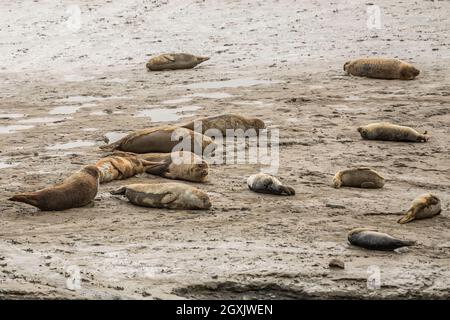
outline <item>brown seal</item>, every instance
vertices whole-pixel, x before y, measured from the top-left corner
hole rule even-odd
[[[199,64],[210,59],[209,57],[200,56],[196,56],[191,54],[181,53],[170,53],[168,54],[163,54],[153,57],[147,62],[146,66],[149,71],[175,70],[178,69],[188,69],[193,68]]]
[[[141,206],[156,208],[179,209],[188,209],[192,210],[209,209],[211,205],[210,199],[206,193],[199,189],[182,183],[158,183],[154,184],[133,184],[122,187],[116,191],[112,191],[111,194],[116,195],[125,195],[131,203]]]
[[[150,166],[145,169],[147,173],[160,176],[171,179],[177,179],[195,182],[205,182],[208,177],[208,171],[209,167],[207,162],[197,155],[191,152],[185,151],[177,151],[179,152],[165,153],[149,153],[140,155],[140,158],[144,159],[150,162],[162,162],[163,164],[154,166]]]
[[[417,197],[412,203],[410,209],[406,212],[405,216],[398,220],[398,223],[404,224],[413,220],[418,219],[424,219],[433,217],[441,213],[441,204],[440,199],[430,193],[426,193]]]
[[[113,143],[105,146],[101,146],[100,149],[105,150],[119,150],[127,152],[140,153],[150,153],[152,152],[169,153],[173,151],[191,151],[201,155],[206,149],[210,153],[214,148],[214,143],[211,138],[188,129],[174,126],[163,126],[159,127],[151,128],[136,131]]]
[[[383,188],[385,180],[380,174],[372,169],[365,167],[358,167],[344,170],[337,172],[333,179],[333,184],[335,188],[339,188],[343,186],[349,187],[364,188]]]
[[[430,138],[426,136],[427,132],[421,134],[415,130],[409,127],[397,125],[389,123],[373,123],[368,125],[359,127],[357,129],[363,139],[372,140],[392,141],[409,142],[425,142]]]
[[[109,181],[126,179],[142,173],[148,168],[154,166],[159,166],[163,165],[163,162],[153,162],[138,158],[135,154],[131,153],[121,152],[115,152],[108,156],[97,161],[96,166],[100,172],[100,183],[111,182]]]
[[[412,80],[419,75],[420,71],[410,64],[401,60],[388,58],[364,58],[346,62],[344,65],[344,70],[350,75],[381,79],[391,79]]]
[[[75,173],[65,180],[62,184],[46,188],[36,192],[23,193],[15,195],[8,200],[26,203],[36,207],[43,211],[58,211],[73,208],[82,207],[87,205],[93,201],[98,191],[99,179],[100,173],[96,166],[91,165],[85,167],[80,171]]]
[[[190,122],[182,126],[191,130],[195,130],[197,126],[201,126],[202,133],[208,135],[207,131],[211,129],[218,129],[225,137],[227,129],[231,129],[236,130],[240,129],[246,131],[250,129],[255,129],[256,133],[260,130],[265,128],[265,125],[263,121],[257,118],[248,118],[240,115],[234,114],[223,114],[221,115],[197,119]]]

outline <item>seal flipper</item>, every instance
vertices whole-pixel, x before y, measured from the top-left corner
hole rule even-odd
[[[281,192],[281,193],[285,193],[287,196],[291,196],[295,195],[295,191],[292,187],[286,186],[280,186],[279,188]]]
[[[110,194],[115,195],[121,195],[125,194],[125,193],[127,189],[126,187],[122,187],[116,190],[110,191]]]
[[[370,189],[376,188],[376,185],[372,182],[363,182],[362,184],[361,182],[361,187],[364,188],[372,188]]]
[[[164,58],[170,62],[175,62],[176,60],[173,55],[169,54],[167,54],[163,55]]]
[[[99,149],[106,151],[113,151],[119,148],[122,142],[122,139],[119,140],[113,143],[105,145],[99,147]]]
[[[415,210],[411,209],[406,212],[405,216],[404,216],[397,221],[400,224],[404,224],[409,222],[415,219]]]
[[[7,200],[18,202],[20,202],[32,205],[33,206],[38,207],[38,202],[36,198],[35,194],[31,193],[25,193],[21,194],[17,194]]]
[[[169,192],[170,193],[166,193],[160,200],[161,204],[168,204],[176,200],[178,196],[173,193]]]
[[[167,171],[167,170],[172,162],[171,158],[169,157],[168,159],[158,164],[154,163],[153,162],[154,165],[147,167],[145,167],[145,171],[146,173],[155,175],[160,176]]]

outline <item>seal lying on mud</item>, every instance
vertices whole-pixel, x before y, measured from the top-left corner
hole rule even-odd
[[[348,234],[348,241],[353,245],[367,249],[374,250],[391,251],[401,247],[414,245],[417,242],[397,239],[385,233],[378,232],[377,230],[369,228],[357,228],[352,230]]]
[[[93,201],[98,191],[99,179],[100,174],[98,168],[92,165],[84,167],[81,171],[72,174],[68,179],[64,180],[62,184],[46,188],[36,192],[25,193],[17,194],[8,200],[26,203],[36,207],[43,211],[58,211],[73,208],[82,207],[87,205]]]
[[[195,130],[195,126],[199,126],[201,123],[201,129],[204,134],[207,130],[214,129],[219,130],[225,137],[227,129],[232,129],[234,130],[241,129],[245,131],[249,129],[254,129],[258,134],[258,131],[265,128],[265,124],[262,120],[255,118],[247,118],[243,116],[234,114],[224,114],[221,115],[197,119],[186,124],[182,126],[191,130]]]
[[[210,200],[207,194],[201,190],[185,184],[177,183],[158,183],[156,184],[133,184],[125,186],[115,191],[112,191],[111,194],[116,195],[124,195],[128,198],[130,202],[136,205],[141,206],[157,208],[178,209],[208,209],[212,206]]]
[[[363,139],[372,140],[392,141],[409,142],[426,142],[429,138],[426,136],[427,132],[421,134],[415,130],[409,127],[397,125],[389,123],[374,123],[359,127],[357,129]]]
[[[142,173],[149,167],[155,166],[159,166],[163,165],[163,162],[153,162],[141,159],[138,158],[135,154],[123,152],[116,152],[108,156],[99,160],[96,165],[100,172],[100,183],[111,182],[109,181],[117,180],[126,179]]]
[[[141,158],[151,162],[161,162],[161,165],[151,166],[145,169],[147,173],[160,176],[171,179],[177,179],[198,182],[204,182],[207,180],[209,167],[207,162],[197,155],[191,152],[185,151],[177,151],[179,152],[165,153],[149,153],[140,155]]]
[[[385,182],[384,178],[377,172],[370,168],[364,167],[360,167],[356,168],[348,169],[337,172],[333,179],[333,184],[335,188],[339,188],[343,186],[349,187],[364,188],[382,188]]]
[[[344,65],[344,70],[350,75],[373,78],[384,79],[391,79],[412,80],[421,73],[420,71],[410,64],[406,62],[397,59],[383,58],[364,58],[351,61],[347,61]]]
[[[285,186],[276,178],[270,175],[261,173],[250,176],[247,180],[247,184],[250,190],[259,193],[265,193],[281,195],[284,194],[288,196],[292,196],[295,195],[295,190],[291,187]]]
[[[410,209],[406,212],[405,216],[398,220],[398,223],[403,224],[411,221],[415,219],[424,219],[433,217],[441,213],[441,203],[439,199],[435,196],[430,193],[426,193],[417,197],[412,203]]]
[[[150,71],[174,70],[179,69],[188,69],[193,68],[199,64],[210,59],[209,57],[197,56],[189,54],[181,53],[171,53],[167,54],[163,54],[153,57],[147,62],[146,67]]]
[[[103,150],[118,150],[136,153],[143,153],[158,152],[167,153],[180,150],[173,150],[175,146],[183,145],[182,150],[195,152],[201,155],[207,147],[209,153],[214,150],[214,143],[211,138],[188,129],[174,126],[164,126],[159,127],[139,130],[129,134],[116,142],[99,148]]]

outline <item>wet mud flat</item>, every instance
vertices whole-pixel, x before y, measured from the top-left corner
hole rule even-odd
[[[46,2],[35,3],[19,2],[1,5],[0,9],[15,12],[1,23],[3,61],[0,106],[0,298],[107,298],[120,299],[211,298],[314,299],[337,298],[449,298],[450,276],[450,168],[449,151],[450,123],[449,42],[443,35],[450,25],[444,14],[450,9],[445,1],[393,4],[384,0],[379,3],[384,13],[382,30],[366,29],[366,6],[358,0],[339,5],[323,1],[307,4],[295,1],[242,4],[228,1],[210,6],[202,2],[146,3],[132,0],[121,6],[100,0],[80,5],[84,24],[76,33],[61,28],[67,7]],[[225,111],[263,119],[269,127],[280,131],[280,165],[277,176],[298,191],[295,197],[281,197],[251,193],[245,183],[246,178],[265,166],[233,163],[212,166],[207,184],[191,184],[207,191],[214,205],[210,211],[172,211],[136,207],[108,193],[127,183],[170,181],[145,174],[131,179],[102,185],[94,206],[58,212],[40,212],[29,206],[6,201],[15,192],[36,190],[63,180],[68,174],[104,156],[97,147],[137,129],[164,124],[178,124]],[[348,58],[373,54],[398,57],[413,62],[423,72],[415,81],[387,81],[349,77],[341,69]],[[419,241],[416,246],[397,252],[368,251],[347,245],[346,234],[351,228],[370,225],[398,237]],[[391,121],[430,133],[431,141],[421,144],[362,141],[356,127],[376,121]],[[144,69],[148,54],[169,51],[188,51],[213,57],[194,70],[149,73]],[[386,186],[381,190],[333,189],[330,183],[335,172],[350,166],[369,166],[386,176]],[[396,222],[416,196],[430,190],[443,201],[441,216],[400,226]],[[345,262],[345,269],[332,269],[327,265],[332,258]],[[192,16],[196,16],[203,13],[194,33]],[[25,6],[40,8],[40,16]],[[80,274],[80,286],[71,285]]]

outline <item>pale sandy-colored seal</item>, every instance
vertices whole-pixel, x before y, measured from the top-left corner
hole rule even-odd
[[[191,130],[196,130],[195,126],[199,126],[201,123],[201,129],[203,134],[209,134],[205,131],[212,129],[218,129],[225,137],[227,128],[228,129],[236,130],[240,129],[244,131],[244,132],[250,129],[254,129],[258,134],[258,131],[265,128],[265,125],[263,121],[257,118],[248,118],[240,115],[234,114],[222,114],[222,115],[207,117],[194,120],[182,126]]]
[[[165,153],[150,153],[139,155],[139,157],[151,162],[162,162],[163,164],[155,166],[150,166],[144,170],[148,173],[171,179],[177,179],[195,182],[204,182],[207,180],[208,176],[209,167],[207,162],[197,155],[191,152],[185,151],[177,151],[179,152]]]
[[[348,234],[348,241],[353,245],[367,249],[374,250],[390,251],[406,246],[411,246],[415,244],[415,241],[401,240],[393,237],[385,233],[378,232],[376,229],[368,228],[357,228],[352,230]]]
[[[133,184],[125,186],[115,191],[112,191],[111,194],[116,195],[124,195],[128,198],[130,202],[136,205],[141,206],[157,208],[178,209],[209,209],[211,205],[210,199],[206,193],[199,189],[185,184],[177,183],[157,183],[155,184]]]
[[[398,223],[404,224],[413,220],[418,219],[424,219],[433,217],[441,213],[441,204],[440,199],[430,193],[426,193],[417,197],[412,203],[410,209],[406,212],[405,216],[398,220]]]
[[[146,66],[149,71],[175,70],[178,69],[188,69],[193,68],[199,64],[210,59],[209,57],[200,56],[196,56],[191,54],[179,53],[169,53],[167,54],[163,54],[153,57],[147,62]]]
[[[346,62],[344,65],[344,71],[351,75],[365,77],[383,79],[391,79],[412,80],[419,75],[420,71],[410,64],[401,60],[388,58],[364,58]]]
[[[85,206],[91,203],[94,199],[98,191],[99,179],[100,174],[98,168],[91,165],[85,167],[80,171],[73,174],[61,184],[46,188],[36,192],[23,193],[15,195],[8,200],[26,203],[36,207],[43,211],[57,211]]]
[[[97,161],[96,166],[100,172],[100,183],[111,182],[109,181],[117,180],[126,179],[142,173],[148,168],[156,166],[160,166],[164,164],[163,162],[153,162],[138,158],[135,154],[123,152],[116,152],[108,156]]]
[[[407,142],[425,142],[430,138],[426,136],[427,132],[421,134],[415,130],[409,127],[397,125],[389,123],[374,123],[359,127],[357,129],[363,139],[372,140],[392,141]]]
[[[123,138],[113,143],[99,147],[103,150],[118,150],[136,153],[145,153],[156,152],[169,153],[173,151],[178,151],[182,150],[196,152],[194,153],[202,154],[206,149],[210,151],[214,150],[214,143],[211,138],[188,129],[174,126],[163,126],[159,127],[151,128],[136,131],[129,134]],[[186,147],[179,150],[174,150],[175,147],[182,145]]]
[[[278,179],[270,175],[264,173],[260,173],[250,176],[247,180],[247,184],[250,190],[259,193],[267,193],[272,194],[292,196],[295,195],[295,190],[291,187],[283,185]]]
[[[364,188],[382,188],[385,182],[384,178],[377,172],[370,168],[364,167],[355,168],[347,169],[337,172],[333,179],[333,184],[335,188],[339,188],[343,186],[349,187]]]

